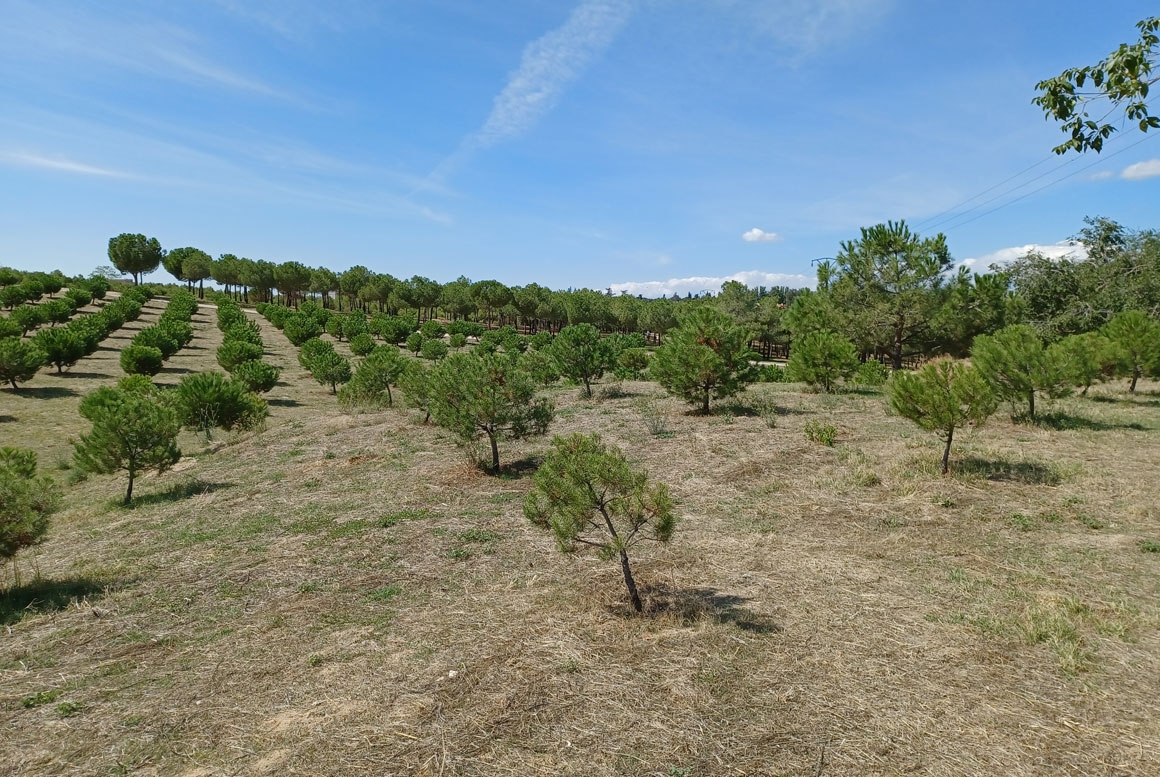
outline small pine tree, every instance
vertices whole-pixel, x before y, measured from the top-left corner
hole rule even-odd
[[[226,431],[249,428],[261,422],[268,414],[268,408],[264,399],[249,391],[244,383],[226,378],[222,373],[212,371],[186,375],[175,388],[175,403],[181,425],[187,428],[204,433],[207,439],[211,437],[213,428],[220,428]]]
[[[1098,381],[1104,380],[1116,370],[1116,352],[1110,341],[1096,331],[1068,336],[1048,347],[1048,361],[1056,365],[1063,380],[1070,385],[1082,389],[1081,395],[1086,395],[1091,385]]]
[[[14,391],[19,389],[18,383],[26,382],[32,378],[45,363],[46,357],[44,353],[32,343],[15,337],[0,339],[0,382],[11,384]]]
[[[362,332],[351,338],[349,345],[351,351],[355,356],[364,357],[371,353],[375,349],[376,345],[372,336],[367,332]]]
[[[120,365],[124,372],[130,375],[145,375],[152,376],[157,374],[163,368],[163,355],[161,350],[155,347],[135,345],[130,345],[123,349],[120,358]]]
[[[592,324],[584,323],[564,327],[552,342],[549,350],[563,376],[583,384],[585,397],[592,397],[591,382],[601,378],[606,370],[613,366],[614,356],[612,345]]]
[[[668,543],[676,526],[672,501],[666,484],[649,485],[646,473],[634,471],[619,448],[605,446],[598,435],[574,435],[553,439],[552,449],[534,476],[535,489],[525,497],[524,511],[527,518],[538,526],[551,529],[562,552],[572,552],[581,546],[595,548],[603,559],[619,558],[624,579],[634,609],[641,613],[643,606],[630,566],[628,550],[646,539]]]
[[[26,334],[36,328],[41,324],[47,322],[41,306],[29,305],[20,305],[10,312],[8,319],[21,327],[22,334]]]
[[[996,410],[997,401],[989,386],[976,369],[963,362],[947,359],[939,359],[928,363],[916,372],[898,371],[892,377],[889,384],[889,403],[892,410],[926,430],[936,432],[945,443],[940,472],[945,475],[948,471],[950,451],[955,431],[967,424],[979,426]]]
[[[55,366],[60,375],[66,367],[70,368],[86,355],[85,343],[70,326],[66,328],[42,330],[33,338],[33,342],[45,355],[46,363]]]
[[[427,399],[431,416],[436,423],[452,431],[465,445],[486,436],[491,448],[490,470],[495,473],[499,468],[498,440],[505,438],[517,439],[545,433],[555,413],[552,404],[546,399],[535,397],[536,384],[527,373],[519,369],[515,360],[509,355],[477,355],[473,353],[451,355],[427,372]]]
[[[241,340],[227,340],[216,350],[216,358],[219,365],[228,373],[232,373],[241,365],[248,362],[259,361],[264,353],[263,346]]]
[[[1056,365],[1034,329],[1027,325],[1011,325],[993,334],[976,337],[971,349],[971,361],[991,387],[997,398],[1015,403],[1026,400],[1028,404],[1028,416],[1034,420],[1036,409],[1036,396],[1041,393],[1053,398],[1065,396],[1069,391]]]
[[[347,407],[364,406],[373,407],[393,404],[392,385],[397,385],[406,369],[409,361],[396,347],[388,345],[377,347],[361,361],[350,380],[339,393],[340,403]]]
[[[92,430],[77,443],[74,458],[79,470],[107,474],[126,469],[129,478],[124,500],[125,505],[131,504],[134,482],[139,473],[152,470],[162,473],[178,461],[181,455],[176,443],[180,427],[177,415],[172,408],[158,401],[158,397],[152,393],[122,388],[102,387],[85,398],[80,406],[81,415],[93,423]]]
[[[259,360],[251,360],[243,362],[235,367],[231,374],[231,379],[241,384],[250,392],[259,394],[268,392],[276,385],[282,370]]]
[[[60,492],[50,477],[36,477],[37,461],[35,451],[5,447],[0,449],[0,560],[11,559],[20,549],[40,543],[47,531],[49,516],[59,508],[61,500]]]
[[[339,384],[344,384],[350,380],[352,376],[350,360],[338,354],[332,349],[328,351],[322,351],[310,361],[309,371],[318,383],[331,386],[333,394],[337,394],[337,388]]]
[[[431,339],[423,341],[420,351],[420,355],[425,359],[436,361],[446,357],[449,352],[447,344],[440,339]]]
[[[1139,378],[1155,371],[1160,364],[1160,323],[1138,310],[1128,310],[1117,315],[1103,327],[1102,333],[1111,342],[1114,353],[1117,374],[1131,378],[1129,392],[1134,394]]]
[[[668,391],[699,407],[702,413],[708,414],[711,398],[725,398],[743,391],[757,374],[751,362],[758,356],[748,346],[750,334],[747,328],[737,325],[731,317],[714,307],[703,306],[693,310],[677,328],[668,332],[665,342],[652,357],[649,368],[650,376]]]
[[[310,339],[317,338],[323,333],[322,327],[312,318],[301,313],[293,313],[285,317],[283,332],[293,345],[300,347]]]
[[[859,366],[857,350],[851,342],[834,331],[824,329],[809,332],[794,343],[787,366],[787,376],[790,380],[802,382],[829,393],[835,390],[839,380],[847,380],[855,374]]]

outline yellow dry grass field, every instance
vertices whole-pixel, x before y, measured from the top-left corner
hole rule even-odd
[[[141,479],[134,508],[119,507],[124,477],[93,477],[70,485],[46,543],[17,557],[21,584],[6,570],[0,633],[0,774],[11,775],[974,775],[1157,775],[1160,767],[1160,401],[1153,383],[1131,397],[1120,382],[1056,403],[1038,424],[1014,423],[1002,414],[956,443],[949,477],[938,475],[939,440],[886,413],[882,393],[810,394],[797,385],[760,385],[704,418],[649,383],[602,384],[594,400],[581,400],[576,386],[548,389],[559,409],[552,433],[597,432],[674,491],[681,523],[669,546],[642,546],[633,560],[648,612],[632,614],[617,565],[586,554],[562,555],[520,508],[548,438],[503,444],[504,473],[491,478],[474,467],[448,435],[405,409],[344,416],[328,391],[304,374],[285,338],[262,320],[269,362],[285,367],[265,430],[206,441],[189,435],[177,471]],[[101,351],[69,376],[40,375],[18,396],[3,392],[0,431],[5,444],[31,445],[60,481],[68,481],[66,437],[84,430],[74,411],[80,394],[119,375],[112,351]],[[203,308],[192,345],[172,359],[162,383],[212,365],[218,334]],[[834,425],[833,447],[807,440],[808,424]]]

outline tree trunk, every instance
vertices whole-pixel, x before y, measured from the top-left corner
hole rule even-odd
[[[1029,404],[1029,414],[1030,418],[1035,419],[1035,392],[1033,388],[1028,394]]]
[[[947,433],[946,444],[942,460],[941,474],[945,476],[948,472],[949,468],[949,457],[954,431],[954,427],[951,427]]]
[[[499,456],[496,437],[494,433],[488,430],[492,459],[491,468],[492,472],[497,472],[499,469]]]
[[[708,415],[710,411],[710,390],[706,387],[704,394],[701,411],[704,415]]]
[[[131,467],[129,470],[129,476],[128,485],[123,504],[127,505],[131,504],[135,473]]]
[[[897,325],[895,333],[893,352],[891,356],[892,360],[892,367],[893,371],[901,371],[902,365],[903,329],[901,325]]]
[[[633,608],[638,613],[643,611],[643,605],[631,571],[628,556],[626,550],[621,549],[620,556],[622,570],[625,582],[628,589]]]
[[[1130,393],[1134,393],[1136,389],[1138,379],[1140,375],[1140,369],[1135,369],[1132,375],[1132,379],[1129,390]]]

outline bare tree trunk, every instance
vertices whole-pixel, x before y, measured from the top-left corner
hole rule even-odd
[[[621,549],[620,556],[622,571],[634,610],[639,613],[643,611],[643,605],[630,568],[628,556],[626,550]]]
[[[949,468],[949,457],[954,431],[953,426],[948,432],[942,462],[941,474],[945,476],[948,472]]]

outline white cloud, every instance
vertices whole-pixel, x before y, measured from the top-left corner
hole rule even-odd
[[[473,144],[485,147],[523,133],[554,106],[567,85],[578,78],[593,59],[609,46],[627,21],[631,11],[631,4],[626,0],[586,0],[574,10],[564,25],[551,31],[529,44],[524,50],[520,65],[510,77],[506,86],[495,99],[492,111],[483,125],[473,137]]]
[[[893,0],[780,0],[773,2],[766,0],[724,0],[727,4],[736,6],[749,16],[753,28],[771,37],[781,45],[796,51],[800,55],[809,55],[823,50],[829,45],[865,32],[867,28],[892,10]]]
[[[583,0],[563,25],[545,34],[525,47],[519,67],[511,74],[505,87],[494,99],[492,110],[480,129],[463,139],[458,149],[440,163],[410,194],[435,188],[462,165],[476,150],[489,147],[523,134],[556,105],[566,86],[579,78],[590,63],[610,45],[629,18],[632,8],[632,0]]]
[[[63,158],[51,158],[23,152],[0,152],[0,164],[7,164],[12,166],[36,168],[83,175],[116,178],[132,178],[136,176],[124,172],[71,161]]]
[[[1037,252],[1051,259],[1070,258],[1076,260],[1083,260],[1088,256],[1084,244],[1068,241],[1054,244],[1033,244],[1004,248],[979,257],[969,258],[961,262],[961,264],[978,272],[984,272],[993,264],[1002,266],[1020,258],[1031,252]]]
[[[755,227],[742,234],[742,239],[747,242],[778,242],[782,240],[781,236],[772,232],[767,232],[759,228]]]
[[[1124,169],[1121,174],[1122,178],[1130,180],[1140,180],[1160,176],[1160,159],[1153,159],[1133,164]]]
[[[688,293],[712,292],[717,293],[726,281],[738,281],[750,287],[761,286],[788,286],[796,288],[812,287],[816,279],[800,274],[769,273],[755,270],[738,272],[728,276],[697,276],[659,281],[627,282],[609,284],[613,294],[625,293],[652,298],[677,294],[683,296]]]

